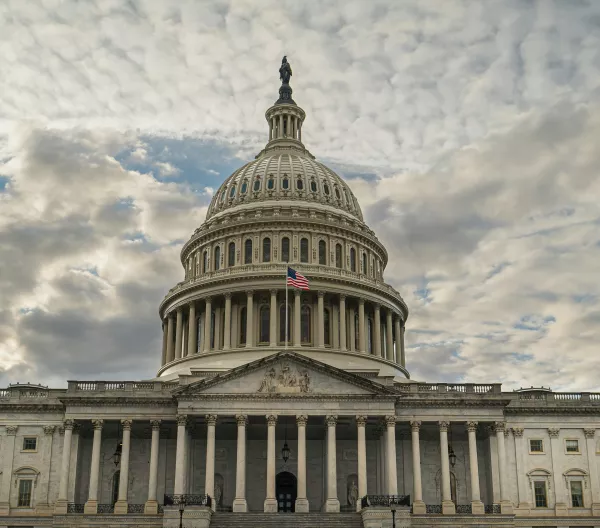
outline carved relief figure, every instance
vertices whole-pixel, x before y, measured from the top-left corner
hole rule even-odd
[[[300,375],[299,382],[300,392],[302,392],[306,393],[310,391],[310,379],[307,371],[305,371]]]
[[[257,392],[262,392],[269,393],[274,392],[276,383],[276,373],[274,368],[270,368],[266,373]]]
[[[302,374],[293,371],[289,365],[284,364],[279,367],[279,375],[274,367],[267,370],[257,392],[266,393],[305,393],[310,392],[310,380],[308,372],[304,371]]]

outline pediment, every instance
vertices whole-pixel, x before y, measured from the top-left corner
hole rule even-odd
[[[355,374],[350,373],[292,352],[282,352],[231,370],[226,373],[190,384],[173,392],[178,396],[183,397],[204,394],[244,394],[268,397],[307,397],[323,395],[365,396],[372,395],[381,395],[394,396],[396,391]]]

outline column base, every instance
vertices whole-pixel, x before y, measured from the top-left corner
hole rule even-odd
[[[567,505],[564,503],[556,503],[555,508],[555,515],[558,516],[568,516],[568,512]]]
[[[153,515],[157,515],[158,513],[158,502],[155,500],[149,500],[145,503],[144,510],[144,514]]]
[[[10,512],[10,507],[8,502],[0,502],[0,516],[8,516]]]
[[[60,515],[66,515],[67,513],[68,505],[68,501],[63,499],[60,499],[55,502],[54,509],[54,513]]]
[[[600,516],[600,503],[593,503],[592,506],[592,515],[595,516]]]
[[[93,515],[97,514],[98,504],[97,500],[89,500],[85,503],[84,508],[84,514],[88,515],[89,514]]]
[[[233,502],[232,507],[232,511],[235,512],[247,512],[247,502],[245,498],[235,498]]]
[[[479,500],[473,500],[475,501],[471,501],[472,513],[474,515],[484,515],[485,511],[484,504]]]
[[[421,500],[415,500],[413,503],[413,514],[426,514],[426,504]]]
[[[442,501],[442,514],[445,515],[452,515],[456,513],[456,509],[453,501],[444,500],[446,501]]]
[[[114,514],[121,515],[126,515],[128,512],[128,502],[126,501],[117,501],[114,506]]]
[[[340,503],[338,499],[337,498],[333,498],[331,499],[327,499],[325,505],[325,511],[328,512],[340,512]]]
[[[297,498],[295,502],[295,512],[300,513],[308,513],[309,511],[309,503],[307,498]]]
[[[278,504],[276,499],[274,498],[266,498],[264,502],[264,512],[267,513],[276,513],[278,510]]]
[[[511,501],[501,501],[500,504],[500,508],[501,514],[510,515],[514,515],[514,507]]]

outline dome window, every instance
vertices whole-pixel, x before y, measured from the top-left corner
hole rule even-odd
[[[248,183],[245,179],[241,187],[241,193],[246,195],[248,187]]]
[[[226,194],[226,192],[224,189],[221,194],[220,201],[222,203],[224,202]]]
[[[310,186],[311,192],[316,193],[317,191],[317,185],[315,181],[313,179],[310,183]]]
[[[325,183],[323,186],[324,192],[326,196],[329,196],[330,192],[329,186]]]
[[[302,179],[298,178],[296,184],[297,190],[303,191],[303,183]]]
[[[232,198],[235,196],[236,187],[237,186],[233,185],[232,186],[229,193],[229,197]]]
[[[274,180],[272,176],[270,176],[267,183],[267,189],[269,190],[273,190],[274,188]]]
[[[341,195],[338,188],[336,186],[335,188],[335,194],[337,199],[340,200],[341,200]]]
[[[289,180],[286,176],[282,181],[282,187],[284,190],[288,190],[289,188]]]
[[[256,192],[260,191],[261,185],[260,179],[257,178],[254,182],[253,187],[254,192]]]

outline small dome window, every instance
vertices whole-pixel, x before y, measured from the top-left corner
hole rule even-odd
[[[246,194],[248,189],[248,182],[245,180],[244,180],[241,187],[241,192],[242,194]]]
[[[298,178],[296,182],[296,186],[298,190],[303,190],[303,182],[301,178]]]
[[[289,180],[286,176],[282,181],[282,187],[285,191],[286,190],[289,188]]]
[[[229,193],[229,197],[232,198],[234,197],[236,189],[236,187],[237,186],[233,185],[232,186]]]
[[[224,202],[226,194],[226,190],[223,190],[221,194],[220,201],[222,203]]]
[[[253,186],[253,190],[256,192],[258,192],[259,191],[261,187],[261,183],[260,179],[257,178],[254,182]]]
[[[336,186],[335,188],[335,194],[337,199],[340,200],[341,200],[341,195],[338,188]]]
[[[272,176],[268,179],[267,185],[267,189],[269,190],[273,190],[274,188],[274,180]]]
[[[325,183],[323,186],[324,191],[325,195],[329,196],[330,192],[329,186]]]
[[[310,186],[311,192],[316,193],[317,191],[317,185],[315,181],[313,179],[310,183]]]

